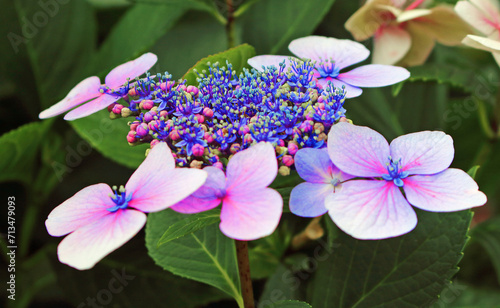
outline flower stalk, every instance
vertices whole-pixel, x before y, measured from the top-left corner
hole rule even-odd
[[[244,303],[244,308],[254,308],[255,306],[253,293],[253,289],[250,272],[250,268],[248,250],[248,245],[247,241],[243,241],[235,240],[238,265],[241,287],[242,296]]]

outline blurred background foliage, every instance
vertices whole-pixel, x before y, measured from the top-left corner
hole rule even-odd
[[[45,230],[44,220],[53,208],[82,188],[95,183],[123,184],[143,158],[145,147],[129,148],[125,138],[128,128],[125,121],[117,120],[109,124],[106,111],[69,123],[59,118],[42,121],[37,120],[39,112],[63,98],[74,85],[87,76],[96,75],[102,77],[111,69],[150,50],[160,57],[152,73],[168,71],[175,79],[183,76],[199,59],[243,43],[254,46],[257,54],[289,54],[287,44],[296,38],[312,34],[352,39],[342,25],[360,6],[360,1],[330,0],[135,0],[0,0],[0,102],[0,176],[2,200],[16,196],[17,282],[17,301],[6,301],[5,307],[76,307],[105,288],[113,277],[113,269],[135,276],[124,292],[113,295],[112,307],[235,307],[235,303],[218,289],[159,270],[144,249],[144,231],[89,271],[80,272],[59,263],[56,256],[56,246],[60,239],[50,237]],[[454,137],[456,154],[453,167],[469,170],[472,166],[481,165],[475,177],[480,187],[488,196],[488,204],[475,210],[468,241],[453,288],[446,287],[436,307],[495,307],[500,301],[500,224],[499,215],[500,161],[498,102],[499,69],[489,53],[463,48],[437,46],[425,65],[413,68],[410,80],[401,85],[380,89],[366,89],[361,97],[348,100],[345,105],[348,117],[356,124],[369,126],[391,139],[402,134],[424,130],[443,130]],[[308,221],[286,214],[279,228],[271,237],[253,243],[251,255],[256,294],[263,302],[279,295],[280,299],[314,299],[313,274],[302,261],[311,252],[307,248],[299,252],[287,248],[291,237],[307,225]],[[298,288],[277,283],[288,270],[307,284]],[[339,232],[325,221],[327,233]],[[2,237],[2,259],[6,256],[6,243]],[[3,231],[8,227],[4,218],[1,223]],[[2,299],[6,298],[6,290],[1,288]],[[367,47],[371,49],[371,41],[365,41]]]

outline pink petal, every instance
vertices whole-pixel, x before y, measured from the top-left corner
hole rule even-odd
[[[346,233],[357,239],[382,239],[399,236],[412,230],[416,225],[417,221],[417,217],[414,211],[403,196],[398,187],[391,182],[374,180],[373,181],[363,180],[346,181],[342,186],[342,193],[329,195],[326,199],[325,206],[328,210],[330,216],[337,226]]]
[[[225,188],[226,180],[224,172],[217,168],[213,167],[207,167],[203,169],[208,175],[206,182],[196,191],[190,196],[169,208],[175,211],[188,214],[197,213],[215,208],[221,203],[221,199],[225,193]]]
[[[94,76],[85,79],[75,86],[68,94],[65,98],[56,104],[47,109],[43,111],[39,114],[39,118],[42,119],[50,118],[63,113],[87,101],[100,95],[99,89],[101,85],[98,77]]]
[[[84,117],[85,117],[106,108],[107,107],[121,98],[117,96],[113,96],[105,94],[71,111],[65,115],[64,120],[70,121]]]
[[[387,65],[373,64],[371,65],[367,65],[356,68],[348,72],[339,74],[338,79],[348,84],[358,87],[381,87],[391,85],[403,81],[410,77],[409,71],[404,68]]]
[[[146,185],[150,181],[149,177],[154,173],[159,170],[173,170],[175,167],[175,160],[172,155],[171,151],[168,145],[164,142],[160,142],[154,146],[154,148],[150,150],[146,158],[132,175],[128,181],[126,185],[127,190],[135,191]]]
[[[266,187],[271,184],[277,175],[278,167],[275,151],[271,143],[265,142],[260,142],[243,151],[237,153],[229,160],[226,173],[227,178],[226,189],[228,192],[238,187],[244,187],[249,190],[253,190]]]
[[[73,196],[52,210],[45,223],[48,233],[53,236],[62,236],[82,227],[90,224],[100,219],[110,213],[107,209],[115,206],[108,194],[113,192],[108,185],[102,183],[89,186],[79,191]]]
[[[127,82],[127,80],[136,78],[143,74],[151,68],[157,61],[157,56],[151,53],[147,53],[134,60],[125,63],[120,65],[115,68],[106,76],[105,83],[110,89],[115,89],[120,87]]]
[[[498,24],[499,19],[499,11],[497,5],[493,1],[481,0],[476,0],[474,1],[460,1],[456,4],[454,8],[456,12],[462,19],[481,32],[486,35],[490,34],[496,30],[495,23]]]
[[[433,175],[425,175],[411,176],[405,179],[403,187],[408,201],[414,206],[428,211],[437,212],[445,212],[458,211],[478,206],[484,205],[487,201],[486,195],[478,190],[478,185],[468,174],[461,170],[457,169],[448,169],[440,173]]]
[[[188,197],[205,183],[208,174],[203,170],[184,168],[177,168],[175,169],[162,169],[151,173],[140,183],[143,184],[133,190],[126,186],[127,192],[133,192],[132,200],[128,204],[129,206],[137,209],[143,212],[154,212],[163,210],[175,204]]]
[[[290,67],[290,62],[291,64],[290,58],[295,58],[293,57],[286,56],[272,55],[262,55],[260,56],[256,56],[251,58],[247,60],[248,64],[254,68],[260,71],[262,71],[262,66],[268,67],[269,66],[274,66],[277,68],[281,67],[278,65],[284,61],[285,61],[285,71],[286,73],[288,67]]]
[[[348,84],[335,78],[328,77],[326,78],[322,78],[318,80],[319,85],[323,88],[327,87],[329,82],[331,82],[334,86],[335,87],[341,89],[344,87],[346,92],[346,98],[351,98],[360,96],[362,93],[362,89],[359,88]]]
[[[268,188],[254,190],[243,188],[232,191],[224,198],[221,213],[221,217],[220,230],[228,237],[239,240],[254,240],[272,234],[278,225],[282,213],[283,203],[281,195],[275,190]]]
[[[338,168],[344,172],[355,176],[370,177],[377,177],[387,173],[386,165],[389,161],[388,159],[390,154],[389,145],[383,136],[368,127],[358,126],[344,122],[341,122],[332,126],[328,136],[328,150],[331,160]]]
[[[146,214],[133,210],[118,210],[117,212],[111,213],[90,224],[78,229],[62,240],[58,247],[58,255],[60,262],[67,264],[79,270],[84,270],[92,268],[98,262],[107,255],[128,241],[140,231],[145,224],[146,218]]]
[[[393,140],[390,145],[391,155],[394,161],[401,159],[402,170],[407,171],[411,174],[432,174],[440,172],[448,168],[453,160],[454,156],[453,139],[448,135],[439,131],[424,131],[401,136]]]
[[[411,38],[409,33],[397,26],[384,26],[379,29],[375,36],[372,62],[378,64],[384,64],[391,65],[396,63],[404,57],[410,49],[411,45]]]
[[[289,203],[290,211],[294,214],[303,217],[316,217],[324,214],[328,211],[325,207],[325,198],[329,195],[334,193],[334,186],[331,184],[314,183],[307,182],[301,183],[294,188],[291,193]]]
[[[362,61],[369,57],[370,52],[366,47],[359,43],[345,39],[339,39],[320,36],[309,36],[293,40],[289,45],[289,50],[294,54],[301,58],[304,58],[319,62],[329,60],[335,61],[335,65],[340,69],[344,68]]]

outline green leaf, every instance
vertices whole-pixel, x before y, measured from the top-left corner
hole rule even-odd
[[[92,270],[84,271],[76,271],[67,265],[59,263],[55,254],[56,250],[54,246],[53,267],[58,272],[57,276],[61,287],[70,302],[76,307],[83,303],[88,305],[87,298],[94,298],[101,296],[102,290],[112,291],[113,301],[108,307],[121,307],[125,308],[152,307],[194,308],[204,306],[211,302],[229,298],[226,294],[213,287],[191,280],[179,277],[158,268],[147,254],[143,238],[135,237],[96,265]],[[117,279],[117,277],[126,277],[123,279]],[[111,283],[113,289],[109,289]],[[102,306],[106,307],[102,301]]]
[[[436,213],[426,212],[416,209],[418,220],[418,226],[410,233],[399,237],[382,240],[357,240],[342,232],[336,240],[338,246],[326,261],[319,263],[314,279],[312,304],[314,308],[329,307],[382,307],[388,304],[395,307],[424,307],[435,301],[449,279],[457,270],[457,263],[461,259],[471,218],[471,210],[451,213]]]
[[[209,54],[217,53],[226,50],[227,40],[224,26],[219,23],[208,15],[200,12],[189,12],[165,35],[161,37],[151,51],[159,56],[157,67],[162,70],[159,72],[168,71],[176,79],[180,77],[200,59]],[[193,48],[195,43],[196,48]]]
[[[439,299],[431,308],[476,308],[481,307],[496,308],[500,308],[500,293],[494,289],[484,289],[476,288],[472,286],[463,284],[458,284],[455,282],[443,290]]]
[[[481,166],[477,165],[475,166],[474,166],[467,171],[468,175],[469,175],[474,179],[476,176],[476,174],[478,170],[480,167]]]
[[[188,215],[177,213],[171,210],[166,210],[160,212],[149,214],[146,229],[146,246],[150,255],[159,266],[177,275],[205,283],[218,288],[233,297],[241,308],[243,303],[240,288],[234,241],[223,235],[220,231],[218,225],[212,225],[181,238],[169,242],[157,248],[158,242],[164,232],[166,226],[172,225],[186,218]]]
[[[476,94],[477,91],[484,91],[484,87],[490,87],[489,82],[497,73],[488,67],[479,69],[472,67],[464,67],[460,65],[443,63],[433,63],[414,67],[408,69],[411,75],[410,78],[402,83],[422,81],[426,82],[430,81],[449,85],[458,88],[460,88],[466,92]]]
[[[51,125],[52,121],[45,121],[43,122],[35,122],[24,125],[1,136],[0,139],[0,159],[1,157],[0,168],[2,171],[0,174],[0,182],[7,181],[19,181],[24,183],[28,183],[32,180],[34,171],[36,170],[35,165],[37,162],[40,146],[44,139],[44,136]]]
[[[154,45],[157,40],[168,31],[185,12],[190,6],[178,3],[161,5],[155,4],[144,4],[138,3],[128,9],[124,15],[114,27],[103,43],[95,59],[92,68],[92,73],[99,72],[107,72],[114,67],[118,65],[134,58],[145,52]]]
[[[279,308],[312,308],[312,306],[307,303],[299,301],[293,300],[283,300],[285,301],[281,301],[274,303],[266,307]]]
[[[280,264],[266,282],[263,292],[259,300],[258,305],[259,308],[263,308],[268,307],[278,300],[286,299],[290,300],[299,299],[299,295],[300,285],[297,281],[301,282],[298,278],[294,276],[292,270],[285,266]],[[251,267],[252,271],[253,269],[252,265]]]
[[[80,136],[89,142],[91,146],[99,151],[104,156],[110,159],[130,168],[137,168],[145,158],[145,151],[149,146],[145,144],[131,147],[126,140],[126,136],[129,131],[129,127],[126,123],[130,120],[125,118],[113,120],[109,120],[109,113],[106,109],[90,116],[69,122],[73,128],[77,131]]]
[[[82,77],[82,68],[87,66],[95,48],[96,34],[96,27],[92,9],[86,1],[65,1],[64,3],[44,1],[45,6],[40,6],[38,1],[20,0],[14,0],[19,24],[25,29],[24,33],[15,33],[25,36],[26,42],[17,47],[22,48],[26,46],[35,78],[42,107],[47,107],[53,104],[63,97],[75,84]]]
[[[208,71],[209,66],[208,63],[215,64],[217,61],[221,67],[226,66],[226,59],[232,66],[233,70],[237,75],[241,72],[244,67],[248,67],[247,60],[255,55],[255,51],[253,47],[247,44],[243,44],[227,50],[207,57],[200,60],[190,69],[188,71],[182,78],[187,80],[187,84],[197,84],[196,80],[198,76],[195,71],[195,70],[199,73],[203,73],[203,71]]]
[[[321,21],[332,5],[335,0],[310,0],[306,1],[284,0],[268,0],[255,3],[243,14],[240,20],[237,20],[237,26],[241,27],[243,40],[254,46],[259,54],[285,54],[289,43],[294,39],[305,36],[310,35]]]
[[[471,237],[472,241],[480,243],[487,252],[496,271],[498,281],[500,282],[500,217],[495,217],[497,218],[490,219],[474,228],[471,233]]]
[[[213,210],[187,216],[186,218],[175,223],[169,226],[163,234],[158,242],[157,247],[158,247],[171,241],[193,233],[199,230],[216,223],[220,222],[220,209],[215,209]]]

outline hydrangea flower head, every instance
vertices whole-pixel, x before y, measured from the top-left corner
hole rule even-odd
[[[367,59],[370,53],[368,49],[361,44],[350,40],[331,38],[319,36],[309,36],[293,40],[289,45],[289,50],[299,58],[312,60],[314,64],[314,76],[321,87],[325,88],[330,81],[335,87],[345,89],[347,98],[356,97],[362,94],[361,87],[381,87],[397,83],[406,79],[410,76],[409,72],[403,68],[384,65],[367,65],[356,68],[347,72],[340,72],[345,68]],[[254,57],[248,60],[248,63],[256,69],[260,69],[264,66],[277,65],[283,61],[284,56],[263,55]],[[291,58],[287,63],[293,61]]]
[[[362,41],[374,36],[373,63],[386,64],[399,64],[405,66],[413,66],[423,64],[431,53],[436,41],[445,45],[457,45],[472,29],[457,16],[451,7],[442,4],[432,8],[425,8],[427,1],[421,0],[412,1],[398,0],[369,0],[345,22],[345,27],[353,35],[356,40]]]
[[[279,222],[282,213],[283,201],[280,193],[266,186],[271,184],[277,175],[278,170],[274,147],[268,142],[260,142],[243,151],[236,153],[228,162],[226,173],[215,167],[207,167],[203,169],[209,174],[206,183],[189,197],[171,207],[175,211],[183,213],[196,213],[212,209],[222,203],[220,230],[228,237],[239,240],[254,240],[269,235],[274,232]]]
[[[295,156],[295,167],[300,177],[307,181],[296,186],[291,193],[289,202],[290,210],[293,214],[304,217],[314,217],[322,215],[326,213],[325,202],[326,197],[332,194],[341,192],[342,187],[342,183],[352,178],[352,176],[341,171],[332,163],[326,149],[321,149],[305,148],[299,150]]]
[[[380,239],[398,236],[410,231],[417,225],[417,216],[412,206],[428,211],[439,212],[460,211],[485,204],[487,200],[485,194],[479,191],[476,183],[468,174],[459,169],[449,168],[454,156],[453,140],[450,136],[438,131],[427,131],[403,135],[393,140],[390,145],[382,135],[367,127],[363,127],[342,122],[333,126],[329,133],[328,152],[333,163],[342,171],[364,179],[353,179],[343,183],[341,192],[326,197],[325,205],[333,221],[345,232],[358,239]]]
[[[97,262],[132,238],[144,225],[146,221],[145,213],[159,211],[169,207],[185,198],[195,191],[205,182],[207,175],[205,171],[193,169],[181,169],[175,168],[175,163],[168,146],[164,143],[159,143],[152,149],[147,157],[130,178],[125,187],[111,189],[107,184],[95,184],[81,190],[53,210],[49,215],[45,223],[50,236],[63,236],[69,234],[61,242],[58,247],[58,257],[61,262],[80,270],[92,268]]]
[[[40,113],[39,118],[42,119],[50,118],[65,112],[87,101],[87,103],[82,105],[66,114],[64,120],[73,120],[90,115],[107,107],[127,94],[128,90],[128,80],[133,79],[141,75],[151,68],[157,62],[157,56],[151,53],[147,53],[136,59],[120,65],[112,70],[105,78],[105,85],[101,85],[99,77],[94,76],[86,78],[74,87],[63,100]]]
[[[491,52],[498,65],[500,65],[500,6],[498,0],[472,0],[470,1],[458,1],[455,7],[455,10],[460,17],[484,35],[485,37],[470,34],[465,37],[462,42],[464,44],[471,47]]]

